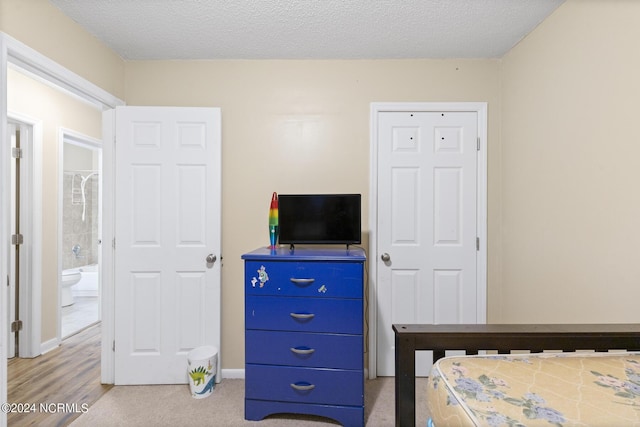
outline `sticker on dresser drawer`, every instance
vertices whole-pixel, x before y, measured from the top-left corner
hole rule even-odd
[[[265,265],[261,265],[259,269],[255,271],[258,273],[257,277],[253,276],[250,281],[252,285],[252,287],[256,287],[259,282],[259,288],[263,288],[265,284],[269,279],[269,277],[266,271]]]
[[[329,262],[325,263],[315,262],[283,262],[273,261],[269,262],[245,261],[245,290],[246,294],[267,295],[278,295],[312,297],[363,298],[363,264],[357,263]]]

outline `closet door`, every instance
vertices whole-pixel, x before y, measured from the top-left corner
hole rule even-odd
[[[395,342],[391,324],[450,324],[483,322],[483,315],[479,307],[485,306],[480,287],[485,284],[478,280],[478,162],[479,150],[478,113],[473,111],[385,111],[378,114],[377,250],[375,257],[377,276],[377,376],[393,376],[395,371]],[[432,352],[417,352],[416,357],[416,374],[422,376],[428,376],[432,362]]]

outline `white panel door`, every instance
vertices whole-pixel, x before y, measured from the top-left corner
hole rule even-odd
[[[214,108],[140,107],[117,107],[116,112],[115,225],[115,384],[174,384],[187,382],[186,354],[193,348],[204,345],[220,346],[220,240],[221,148],[220,110]],[[217,258],[215,262],[206,262],[210,253]]]
[[[377,333],[377,374],[381,376],[393,376],[395,372],[394,359],[394,336],[391,325],[395,323],[421,323],[428,324],[477,323],[476,259],[477,215],[477,151],[478,129],[476,112],[381,112],[378,117],[378,152],[377,299],[378,316]],[[432,363],[432,352],[417,352],[415,373],[427,376]]]

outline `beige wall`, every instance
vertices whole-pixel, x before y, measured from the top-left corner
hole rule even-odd
[[[124,87],[123,83],[124,67],[124,61],[110,49],[88,33],[72,20],[64,15],[47,0],[0,0],[0,30],[34,49],[119,98],[124,98]]]
[[[363,222],[366,233],[368,228],[369,158],[369,103],[376,101],[489,101],[490,152],[499,144],[493,130],[498,127],[498,62],[493,60],[311,61],[263,61],[129,62],[126,66],[126,103],[138,105],[171,105],[216,106],[222,108],[223,179],[222,246],[224,261],[222,284],[222,318],[223,331],[221,348],[223,368],[242,368],[244,364],[244,303],[242,254],[268,243],[268,210],[272,192],[286,193],[325,192],[354,192],[363,194]]]
[[[501,129],[501,220],[502,272],[500,281],[490,285],[499,304],[492,304],[490,320],[498,322],[640,322],[640,249],[640,190],[640,129],[637,125],[640,94],[640,25],[640,1],[569,0],[502,60],[501,71],[502,124]]]
[[[42,122],[42,148],[43,152],[42,189],[43,198],[42,203],[42,256],[42,321],[41,338],[44,343],[57,337],[58,305],[58,289],[57,285],[58,257],[58,191],[59,175],[61,167],[58,163],[59,153],[59,131],[61,127],[95,138],[101,139],[101,111],[92,106],[56,89],[38,82],[14,70],[9,69],[8,78],[7,105],[10,113],[19,113]]]

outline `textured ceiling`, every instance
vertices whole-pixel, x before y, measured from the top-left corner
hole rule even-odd
[[[48,0],[54,5],[127,60],[178,59],[347,59],[404,58],[498,58],[506,53],[560,5],[565,0],[134,0]]]

